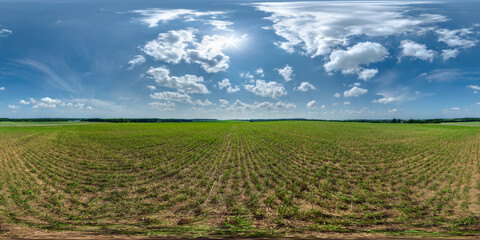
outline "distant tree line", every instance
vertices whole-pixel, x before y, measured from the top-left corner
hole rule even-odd
[[[218,121],[215,119],[168,119],[148,118],[114,118],[110,119],[96,118],[92,118],[88,119],[81,119],[81,121],[86,122],[100,122],[121,123],[151,123],[170,122],[199,122]]]

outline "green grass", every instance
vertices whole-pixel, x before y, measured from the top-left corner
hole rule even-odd
[[[480,122],[444,122],[440,124],[443,125],[447,125],[464,126],[480,126]]]
[[[28,122],[30,121],[22,122],[3,121],[0,121],[0,126],[29,126],[48,125],[56,125],[75,124],[80,124],[81,122],[62,121],[44,122]]]
[[[244,236],[268,236],[279,234],[319,232],[391,232],[395,234],[435,233],[446,235],[479,234],[480,184],[479,146],[480,128],[438,125],[351,123],[285,121],[270,122],[146,123],[108,123],[10,128],[0,128],[0,219],[5,218],[14,223],[55,230],[76,230],[109,233]]]

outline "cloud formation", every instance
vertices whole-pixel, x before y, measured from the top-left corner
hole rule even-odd
[[[312,109],[316,109],[317,107],[316,101],[314,100],[311,101],[306,104],[306,106],[307,108]]]
[[[250,84],[244,85],[244,88],[249,91],[257,95],[264,97],[270,97],[274,99],[276,99],[285,95],[287,95],[287,92],[283,86],[283,85],[278,83],[274,81],[267,82],[264,80],[257,80],[256,79],[255,84]]]
[[[225,88],[227,89],[227,93],[233,93],[239,91],[241,91],[240,90],[239,86],[232,87],[231,83],[230,83],[229,79],[225,78],[222,81],[218,82],[218,85],[220,89],[224,89]]]
[[[156,83],[160,86],[172,88],[176,89],[181,92],[188,93],[200,93],[205,94],[209,93],[207,88],[203,83],[203,77],[187,74],[183,76],[170,76],[170,71],[164,66],[155,68],[151,67],[146,73],[150,78],[154,79]]]
[[[295,88],[295,90],[305,92],[309,90],[314,90],[316,89],[313,85],[308,82],[302,82],[299,87]]]
[[[365,94],[369,91],[366,89],[360,88],[356,86],[354,86],[354,87],[350,89],[345,91],[344,93],[344,97],[357,97]]]
[[[164,23],[168,23],[168,22],[173,20],[182,19],[186,21],[195,21],[202,20],[202,16],[203,17],[213,18],[224,14],[224,12],[218,11],[197,11],[189,9],[168,9],[152,8],[148,9],[138,10],[131,11],[142,15],[138,20],[148,25],[150,28],[158,26],[160,22]]]
[[[284,80],[288,82],[289,81],[293,80],[293,68],[287,64],[284,68],[281,68],[277,69],[278,73],[282,76]]]
[[[137,66],[141,65],[146,62],[146,60],[144,56],[142,55],[136,55],[136,56],[127,63],[131,65],[130,66],[128,69],[130,70]]]
[[[427,45],[417,43],[413,41],[409,40],[403,40],[402,42],[401,40],[400,48],[402,48],[402,50],[400,58],[405,56],[423,60],[432,62],[436,54],[436,52],[432,50],[428,50],[426,46]]]
[[[313,57],[330,54],[336,46],[348,46],[350,37],[365,35],[371,37],[398,35],[408,33],[417,33],[425,31],[425,26],[434,23],[443,22],[448,20],[445,16],[434,14],[421,14],[415,15],[407,14],[413,3],[408,3],[403,1],[353,2],[323,1],[319,2],[274,2],[252,3],[257,9],[272,14],[267,19],[273,23],[272,28],[276,34],[286,40],[276,42],[277,46],[290,53],[296,52]]]
[[[161,100],[171,101],[185,103],[193,104],[193,102],[191,98],[192,97],[185,93],[175,92],[166,91],[162,92],[159,92],[151,94],[150,95],[151,98]]]
[[[361,66],[368,66],[369,64],[378,62],[384,60],[388,55],[387,49],[378,43],[366,42],[362,42],[351,47],[346,50],[334,50],[330,55],[329,59],[330,61],[324,64],[325,70],[330,73],[336,71],[340,71],[344,74],[358,74],[360,79],[367,80],[375,75],[378,71],[374,69],[365,69]]]
[[[142,51],[156,60],[176,64],[183,60],[188,63],[196,63],[201,65],[204,70],[210,73],[225,71],[229,68],[229,56],[225,55],[223,51],[228,45],[229,39],[224,36],[216,35],[205,35],[199,43],[197,40],[195,34],[198,30],[190,28],[185,30],[171,30],[165,33],[160,33],[157,38],[148,42],[142,47]]]

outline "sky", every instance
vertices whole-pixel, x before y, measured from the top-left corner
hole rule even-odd
[[[279,118],[345,119],[436,118],[480,117],[480,1],[228,1],[176,0],[0,0],[0,117],[15,118],[67,117],[72,118],[211,118],[224,119]]]

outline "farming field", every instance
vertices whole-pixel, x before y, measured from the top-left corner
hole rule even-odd
[[[39,229],[85,231],[101,233],[151,234],[185,235],[189,236],[230,235],[258,236],[300,234],[313,234],[319,232],[436,232],[461,235],[466,234],[480,236],[480,174],[479,153],[480,128],[434,125],[350,123],[284,121],[280,122],[243,122],[114,124],[106,123],[79,125],[0,128],[0,224],[18,224]]]

